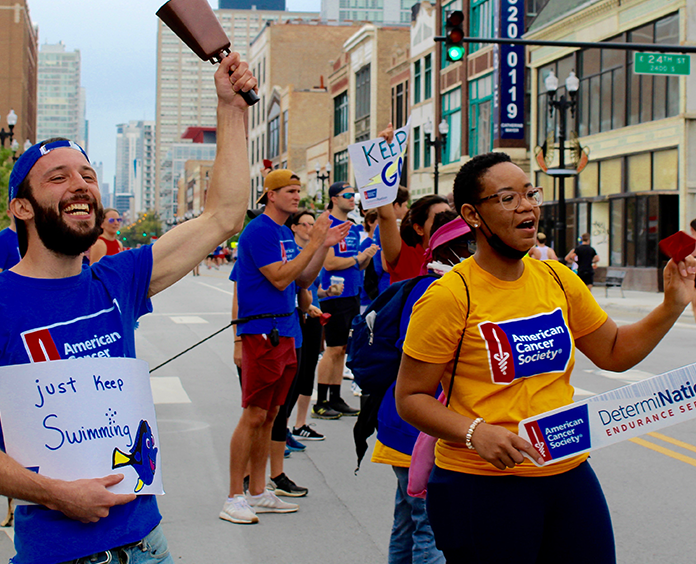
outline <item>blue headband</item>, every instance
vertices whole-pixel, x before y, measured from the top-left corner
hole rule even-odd
[[[34,145],[23,153],[14,165],[10,176],[8,189],[10,201],[16,197],[18,187],[27,176],[33,167],[40,158],[55,149],[65,147],[78,150],[84,155],[88,162],[90,162],[88,157],[84,150],[77,144],[68,140],[59,140],[43,145],[40,143]]]

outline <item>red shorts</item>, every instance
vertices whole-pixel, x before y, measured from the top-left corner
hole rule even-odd
[[[273,347],[265,334],[242,334],[242,408],[252,405],[267,410],[284,404],[297,370],[297,361],[294,338],[290,337],[281,337],[278,346]]]

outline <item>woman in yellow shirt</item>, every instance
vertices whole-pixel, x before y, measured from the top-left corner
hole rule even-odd
[[[571,403],[574,391],[569,382],[576,346],[601,369],[624,372],[642,360],[669,330],[693,296],[696,261],[692,256],[677,265],[670,261],[665,268],[665,301],[640,322],[619,327],[601,310],[586,286],[561,264],[537,261],[525,256],[534,245],[543,194],[503,152],[476,156],[462,167],[453,185],[456,208],[476,234],[477,252],[433,284],[415,306],[407,334],[396,391],[398,413],[417,428],[439,438],[436,450],[436,463],[428,487],[428,513],[438,546],[445,554],[448,564],[558,563],[597,564],[616,562],[610,515],[601,488],[584,454],[548,466],[536,466],[523,455],[542,461],[532,445],[515,434],[520,420]],[[461,347],[449,404],[447,408],[432,397],[440,381],[447,392],[460,339]]]

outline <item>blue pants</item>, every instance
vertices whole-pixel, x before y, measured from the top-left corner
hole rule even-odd
[[[559,475],[544,477],[496,476],[478,476],[434,468],[428,484],[427,509],[438,546],[444,553],[449,564],[616,564],[613,533],[609,511],[600,485],[588,461],[575,468]]]
[[[433,533],[429,523],[424,499],[409,496],[407,492],[408,480],[408,468],[392,466],[397,479],[393,527],[390,539],[388,564],[444,564],[444,555],[436,548]]]

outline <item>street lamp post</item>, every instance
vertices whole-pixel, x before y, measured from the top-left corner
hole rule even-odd
[[[317,161],[315,171],[316,169],[316,178],[321,181],[321,198],[316,198],[315,194],[315,200],[317,203],[325,201],[325,182],[330,179],[331,165],[328,161],[324,168],[326,174],[321,174],[322,168]]]
[[[565,83],[569,98],[564,94],[558,100],[555,98],[559,80],[551,70],[545,81],[548,98],[550,116],[553,116],[554,109],[558,113],[559,121],[559,129],[558,133],[559,143],[559,169],[548,169],[547,174],[558,177],[558,210],[556,226],[557,236],[556,249],[560,252],[559,256],[563,257],[567,253],[566,242],[566,214],[565,191],[565,178],[576,174],[575,170],[567,169],[565,161],[565,143],[567,135],[567,112],[570,108],[572,118],[574,117],[577,103],[577,93],[579,86],[579,80],[572,70],[567,78]]]
[[[439,163],[441,159],[441,155],[442,147],[446,146],[446,142],[449,131],[449,125],[444,117],[438,125],[438,131],[440,135],[435,137],[432,141],[433,125],[430,119],[424,124],[423,129],[425,136],[425,141],[426,151],[433,147],[435,148],[434,173],[434,194],[438,194],[439,174]]]
[[[19,148],[19,144],[17,140],[13,139],[11,143],[10,147],[12,151],[12,159],[14,163],[18,160],[17,153],[17,152]]]
[[[0,128],[0,146],[4,147],[5,141],[7,138],[12,145],[14,137],[14,128],[17,122],[18,117],[12,108],[6,117],[9,130],[7,133],[4,128]]]

